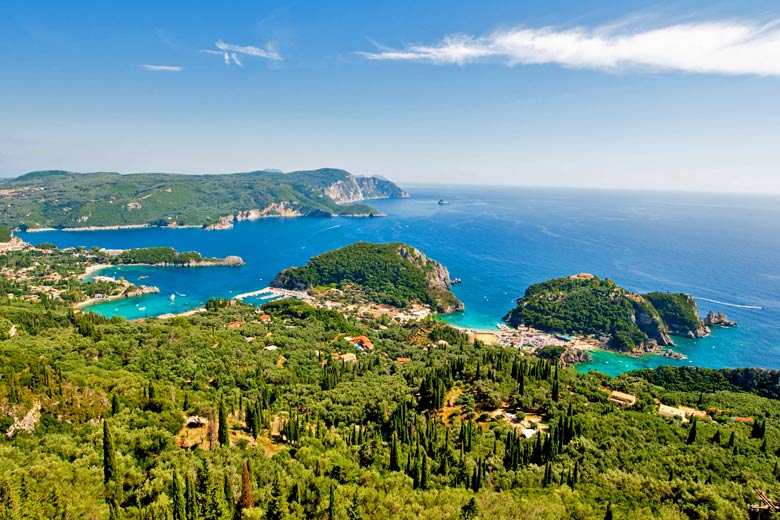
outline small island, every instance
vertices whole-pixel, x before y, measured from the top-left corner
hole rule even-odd
[[[559,335],[575,335],[591,336],[597,340],[603,348],[619,352],[637,355],[647,352],[662,353],[666,356],[680,359],[682,356],[668,348],[674,346],[673,336],[699,338],[710,334],[713,325],[736,326],[722,314],[713,314],[703,321],[699,315],[695,300],[690,295],[655,292],[642,295],[630,292],[608,279],[602,279],[583,273],[531,285],[517,301],[517,305],[503,319],[512,327],[524,326]]]
[[[302,291],[313,291],[331,300],[365,301],[407,309],[414,305],[428,306],[437,313],[446,314],[463,310],[463,304],[450,292],[451,280],[448,270],[439,263],[429,258],[414,247],[401,243],[378,244],[360,242],[313,257],[305,266],[286,269],[277,275],[271,284],[272,288]]]

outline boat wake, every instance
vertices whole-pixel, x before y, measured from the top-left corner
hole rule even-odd
[[[706,298],[702,297],[693,297],[697,300],[700,300],[727,306],[731,307],[747,309],[759,310],[763,310],[763,307],[759,306],[749,305],[744,305],[725,302],[720,301]]]

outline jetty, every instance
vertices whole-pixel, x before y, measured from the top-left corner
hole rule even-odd
[[[303,291],[299,291],[277,288],[266,287],[266,288],[237,295],[232,299],[241,300],[252,297],[258,297],[261,299],[269,299],[273,297],[294,298],[305,301],[310,302],[312,299],[310,295]]]

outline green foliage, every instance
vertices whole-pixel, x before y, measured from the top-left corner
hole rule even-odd
[[[416,302],[427,304],[439,310],[460,305],[458,301],[447,288],[448,279],[443,286],[433,275],[441,268],[439,264],[425,257],[412,247],[399,243],[375,244],[359,242],[311,258],[305,266],[286,269],[273,280],[271,286],[300,290],[332,285],[344,290],[354,285],[359,287],[370,301],[404,307]]]
[[[0,208],[0,223],[13,227],[19,226],[25,228],[142,225],[203,225],[216,223],[221,217],[253,209],[266,209],[269,216],[279,215],[279,204],[285,203],[286,208],[304,215],[319,216],[342,215],[378,215],[374,209],[364,205],[337,204],[327,193],[333,193],[333,186],[358,184],[366,197],[400,197],[406,194],[391,182],[374,178],[356,178],[344,170],[322,169],[320,170],[292,172],[287,174],[262,171],[224,175],[135,174],[123,175],[112,173],[33,172],[7,182],[4,188],[17,190]],[[45,189],[46,197],[40,197],[40,189]]]
[[[688,331],[695,331],[701,327],[701,321],[694,301],[691,296],[684,294],[676,294],[656,292],[652,292],[644,295],[658,312],[666,324],[673,333],[684,334]]]
[[[0,407],[19,418],[40,403],[40,418],[31,432],[18,431],[0,441],[0,516],[27,518],[337,518],[540,518],[603,518],[608,503],[616,518],[744,518],[755,487],[780,497],[776,450],[780,445],[780,402],[741,389],[770,394],[770,376],[763,373],[683,372],[665,388],[647,380],[645,372],[613,378],[557,366],[557,359],[539,359],[511,349],[471,343],[464,334],[432,320],[399,324],[345,316],[298,301],[281,299],[262,308],[273,317],[270,323],[259,323],[253,307],[241,304],[211,305],[207,311],[186,318],[188,326],[163,319],[133,323],[76,313],[63,304],[18,301],[0,306],[0,315],[17,326],[18,334],[0,342]],[[715,410],[690,426],[658,416],[655,401]],[[376,345],[351,364],[338,361],[345,335],[366,335]],[[228,440],[211,448],[206,427],[185,427],[185,418],[196,415],[220,423]],[[607,401],[605,389],[618,389],[638,396],[637,406],[621,410]],[[516,425],[526,418],[538,417],[542,424],[529,439]],[[728,384],[702,394],[695,386],[709,387],[724,381]],[[753,425],[732,421],[732,416],[753,417]],[[236,319],[245,323],[239,330],[226,327]],[[441,338],[450,345],[426,349]]]
[[[4,242],[8,242],[11,240],[12,236],[12,231],[9,227],[4,225],[0,225],[0,243]]]
[[[678,294],[652,293],[644,296],[631,293],[619,287],[609,279],[601,280],[595,277],[565,277],[551,280],[529,286],[524,295],[517,300],[517,306],[503,318],[512,326],[524,325],[551,332],[573,334],[593,335],[608,338],[610,348],[622,352],[640,349],[645,341],[654,340],[663,345],[669,342],[667,332],[688,335],[689,331],[699,331],[700,322],[694,301],[690,296]],[[654,307],[656,301],[661,308]]]

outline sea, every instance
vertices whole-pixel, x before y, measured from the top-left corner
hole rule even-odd
[[[689,358],[678,361],[652,354],[637,358],[596,350],[591,362],[578,365],[578,371],[597,370],[613,376],[630,370],[668,365],[688,365],[715,368],[755,367],[780,369],[780,196],[585,190],[539,188],[405,185],[412,197],[405,199],[372,200],[368,203],[388,216],[365,218],[274,218],[238,223],[233,229],[220,231],[154,228],[89,231],[48,231],[19,234],[23,240],[34,244],[49,242],[61,247],[82,246],[115,249],[168,245],[180,251],[196,250],[207,256],[240,255],[246,262],[245,266],[188,268],[118,267],[101,271],[100,275],[121,276],[135,284],[156,285],[161,293],[95,305],[89,309],[102,315],[135,318],[183,312],[203,305],[210,297],[229,298],[266,287],[280,269],[304,264],[310,257],[357,241],[409,243],[449,268],[452,277],[463,281],[452,289],[465,304],[465,311],[445,318],[457,326],[494,330],[529,284],[582,272],[610,279],[635,292],[666,291],[693,294],[703,315],[713,309],[740,323],[735,329],[716,328],[709,337],[699,339],[675,338],[676,350]],[[246,302],[260,305],[266,301],[255,298]],[[437,204],[443,198],[450,204]]]

